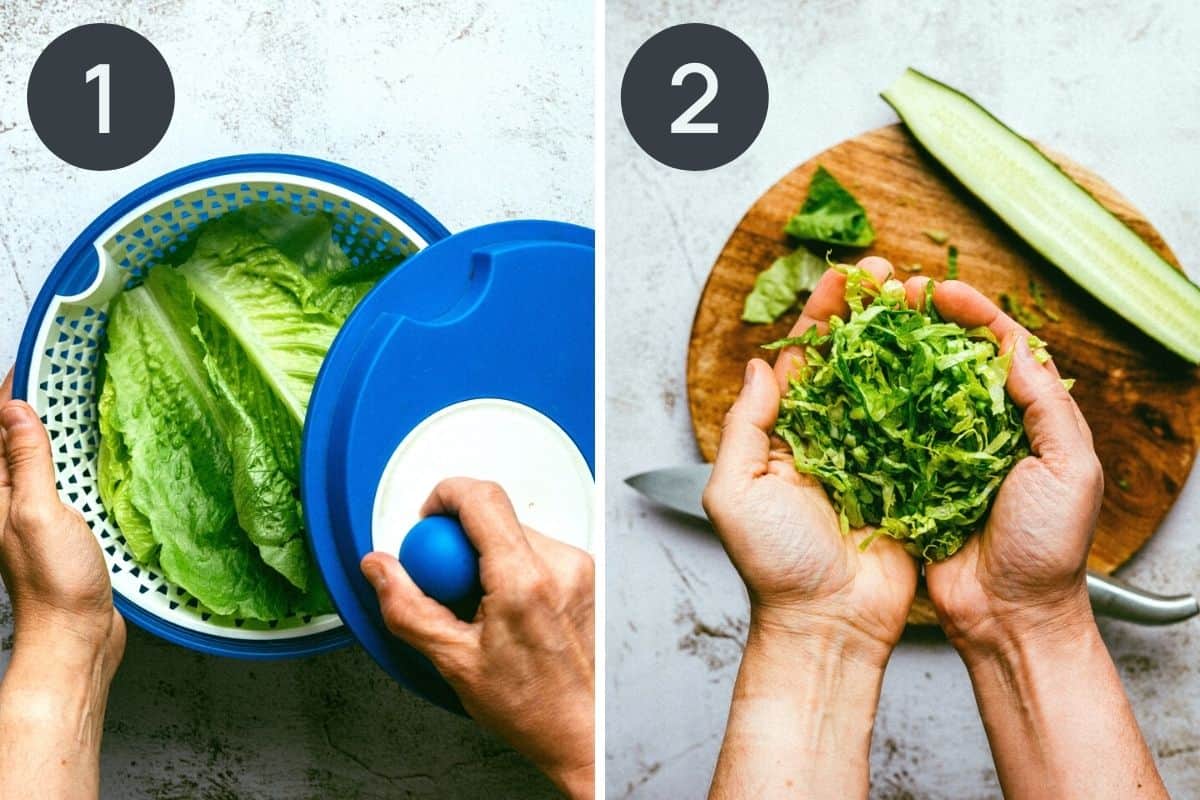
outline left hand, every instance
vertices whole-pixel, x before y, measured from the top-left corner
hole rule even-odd
[[[61,653],[66,649],[101,660],[109,678],[122,657],[125,640],[124,622],[113,606],[111,583],[99,545],[81,514],[59,499],[49,438],[36,412],[25,402],[11,399],[12,373],[0,387],[0,540],[0,575],[12,603],[14,619],[14,660],[37,649]]]
[[[113,606],[110,581],[100,547],[82,516],[59,500],[49,438],[35,411],[26,403],[11,399],[11,373],[0,389],[0,574],[11,601],[14,619],[13,655],[0,685],[0,799],[36,797],[98,797],[99,788],[99,751],[109,687],[125,648],[125,625]]]

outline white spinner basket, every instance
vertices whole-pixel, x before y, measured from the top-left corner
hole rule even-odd
[[[244,155],[212,160],[178,170],[135,190],[103,214],[74,242],[52,272],[36,300],[23,334],[14,375],[14,395],[26,399],[43,416],[51,441],[61,498],[81,512],[101,544],[111,575],[115,602],[126,618],[166,639],[204,652],[252,658],[278,658],[328,651],[353,641],[337,615],[295,616],[267,622],[214,615],[201,607],[194,598],[155,571],[136,564],[120,531],[102,507],[97,482],[98,423],[96,370],[100,356],[108,303],[191,235],[199,223],[253,203],[283,203],[295,211],[325,211],[335,219],[334,237],[354,262],[387,253],[404,257],[447,235],[441,224],[413,201],[371,177],[326,161],[286,155]]]

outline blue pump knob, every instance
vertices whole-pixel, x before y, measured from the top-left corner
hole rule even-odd
[[[453,610],[461,619],[472,619],[482,596],[477,552],[457,519],[451,516],[431,515],[414,525],[401,544],[399,560],[418,587],[427,594]]]

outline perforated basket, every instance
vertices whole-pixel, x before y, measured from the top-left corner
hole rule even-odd
[[[200,223],[251,203],[281,203],[296,211],[324,211],[335,217],[334,237],[356,264],[367,255],[408,255],[448,235],[444,227],[411,199],[365,174],[325,161],[296,156],[260,154],[229,157],[199,163],[168,174],[137,189],[108,209],[75,240],[51,273],[36,300],[23,333],[14,373],[14,396],[28,400],[41,415],[51,440],[61,498],[81,512],[101,544],[111,575],[116,605],[126,618],[168,640],[208,653],[255,658],[277,658],[325,652],[353,641],[337,615],[294,616],[267,623],[209,614],[183,589],[170,583],[157,571],[136,564],[118,528],[102,506],[97,483],[98,418],[96,369],[99,364],[108,303],[191,235]]]

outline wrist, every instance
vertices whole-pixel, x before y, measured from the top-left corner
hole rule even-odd
[[[882,638],[856,625],[850,620],[827,615],[811,608],[799,609],[759,602],[751,604],[751,615],[746,647],[748,654],[760,649],[769,649],[786,654],[797,662],[818,666],[832,660],[840,664],[853,664],[868,672],[883,672],[895,643]]]
[[[53,650],[14,645],[13,656],[0,687],[0,727],[12,726],[16,730],[26,731],[26,735],[86,745],[99,741],[112,673],[103,655],[97,652],[90,655],[58,647]]]
[[[1085,585],[1040,603],[1009,607],[1002,603],[966,624],[945,623],[947,636],[968,667],[987,662],[1020,663],[1029,654],[1069,649],[1073,643],[1088,642],[1099,637]]]
[[[803,786],[809,796],[867,796],[870,741],[889,647],[847,624],[807,614],[802,617],[757,605],[753,608],[745,652],[734,689],[728,725],[710,797],[790,796]]]
[[[84,626],[68,624],[54,625],[44,618],[31,619],[27,616],[20,617],[15,627],[12,656],[3,684],[4,688],[15,687],[25,690],[39,688],[79,695],[105,695],[123,656],[125,639],[123,621],[113,612],[109,612],[109,625],[102,633],[97,626]]]

